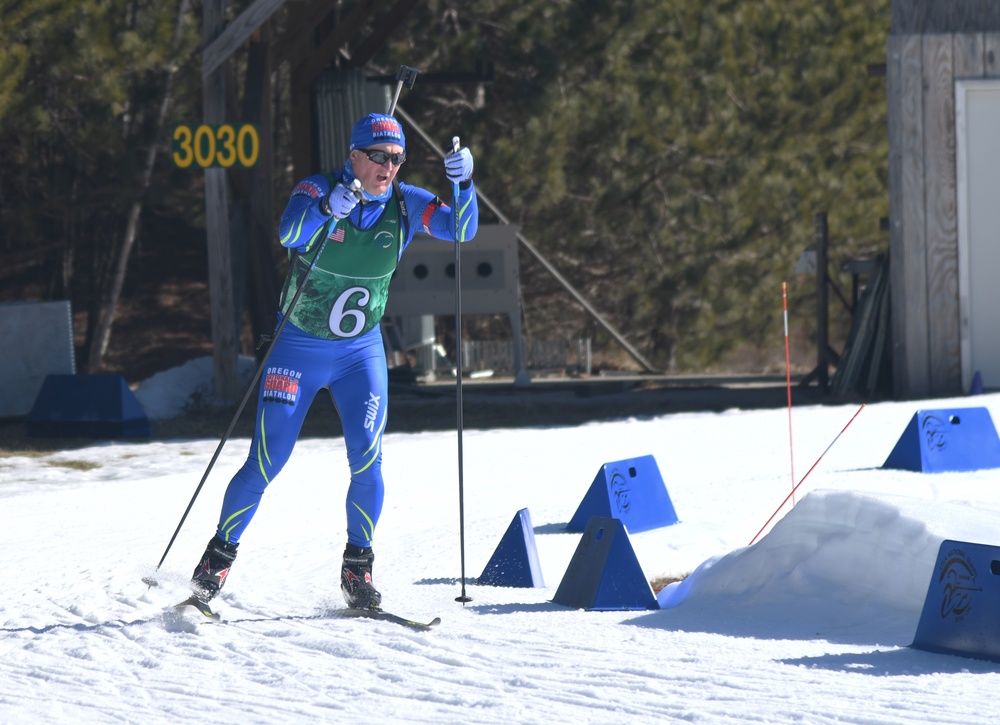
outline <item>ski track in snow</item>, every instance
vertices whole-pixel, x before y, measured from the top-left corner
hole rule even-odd
[[[987,405],[997,419],[1000,395],[963,400],[870,405],[811,475],[795,499],[754,547],[747,544],[790,490],[786,410],[690,414],[565,428],[465,431],[466,586],[472,602],[455,603],[461,588],[455,433],[390,434],[383,443],[387,498],[376,541],[376,578],[389,611],[424,621],[440,615],[443,624],[425,633],[378,621],[336,618],[339,559],[343,548],[344,449],[342,439],[302,441],[247,532],[227,587],[216,602],[223,625],[171,610],[186,594],[186,579],[211,535],[225,485],[246,455],[247,440],[229,442],[158,575],[162,586],[148,590],[140,578],[152,573],[217,444],[216,440],[107,444],[35,458],[0,458],[0,721],[5,723],[346,722],[361,717],[394,722],[531,723],[618,723],[640,719],[700,723],[991,723],[1000,663],[909,649],[938,548],[945,537],[999,545],[1000,488],[997,471],[928,475],[879,469],[915,409]],[[562,531],[603,462],[654,453],[681,522],[629,538],[647,578],[695,572],[666,591],[676,606],[658,611],[585,612],[551,602],[580,537]],[[529,589],[478,586],[475,582],[517,510],[529,507],[546,587]],[[800,477],[841,430],[856,408],[831,406],[795,410],[796,465]],[[88,471],[66,467],[80,460],[98,465]]]

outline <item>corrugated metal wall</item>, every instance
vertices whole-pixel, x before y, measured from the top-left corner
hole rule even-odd
[[[351,130],[355,122],[363,116],[371,112],[385,113],[391,100],[391,86],[368,81],[362,71],[355,69],[345,70],[326,70],[318,77],[316,83],[316,127],[320,166],[325,171],[340,168],[346,162]]]

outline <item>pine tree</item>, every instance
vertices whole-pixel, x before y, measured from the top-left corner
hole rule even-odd
[[[462,126],[477,153],[477,180],[526,234],[649,356],[668,369],[705,369],[739,346],[781,349],[780,289],[802,249],[811,241],[814,212],[828,210],[841,255],[877,250],[878,219],[887,212],[884,82],[866,76],[866,63],[883,58],[889,18],[887,0],[871,3],[850,0],[687,3],[682,0],[590,0],[579,2],[481,0],[462,12],[431,2],[409,27],[435,29],[446,42],[422,44],[414,36],[397,40],[380,59],[458,69],[484,57],[496,63],[496,79],[478,108],[469,89],[422,89],[406,102],[416,105],[426,128]],[[565,330],[566,305],[553,305],[559,288],[531,267],[522,277],[526,310],[540,334]],[[793,297],[802,300],[808,326],[813,289],[793,287]]]

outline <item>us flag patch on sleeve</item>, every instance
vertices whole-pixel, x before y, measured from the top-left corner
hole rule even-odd
[[[337,228],[329,235],[329,239],[336,242],[344,242],[345,234],[343,228]]]

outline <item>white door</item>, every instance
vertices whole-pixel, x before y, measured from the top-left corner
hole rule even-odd
[[[962,380],[963,390],[969,391],[975,372],[981,372],[983,386],[988,389],[1000,390],[1000,79],[957,81],[956,87],[957,184],[959,253],[959,288]]]

